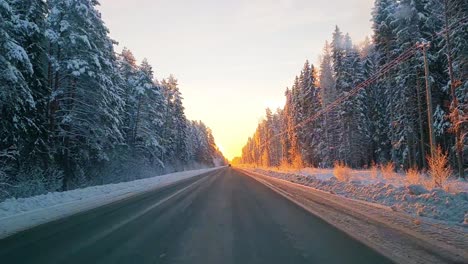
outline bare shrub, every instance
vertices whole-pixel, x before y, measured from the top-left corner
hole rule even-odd
[[[334,168],[333,173],[336,178],[340,181],[344,182],[348,182],[350,180],[351,174],[351,170],[344,162],[340,162],[338,161],[334,163]]]
[[[279,170],[284,171],[288,171],[292,168],[291,164],[288,163],[287,160],[282,160],[279,166]]]
[[[63,173],[59,169],[55,168],[50,168],[45,170],[38,168],[27,168],[19,171],[17,175],[17,182],[15,182],[15,187],[11,192],[14,197],[29,197],[47,193],[48,192],[53,192],[60,191],[62,187]]]
[[[395,165],[393,162],[389,162],[381,166],[381,170],[383,178],[387,180],[394,178],[395,174]]]
[[[295,169],[299,169],[303,168],[303,161],[301,156],[299,155],[295,155],[292,159],[292,168]]]
[[[370,170],[370,177],[373,179],[377,179],[378,175],[378,169],[379,169],[377,164],[373,163],[372,164]]]
[[[409,185],[410,184],[421,184],[422,180],[422,177],[418,169],[414,168],[410,168],[410,169],[406,171],[406,179]]]
[[[427,157],[429,168],[429,174],[432,178],[432,180],[434,187],[443,188],[447,180],[452,173],[452,169],[448,163],[448,154],[443,152],[442,148],[439,145],[433,156],[429,156]]]

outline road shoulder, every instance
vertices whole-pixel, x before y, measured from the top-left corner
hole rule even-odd
[[[384,255],[398,263],[466,263],[468,255],[464,249],[468,243],[466,236],[466,231],[460,228],[431,223],[405,214],[393,211],[387,208],[342,197],[321,191],[312,188],[243,169],[238,170],[255,179],[281,195],[295,203],[311,213],[319,217]]]
[[[4,202],[0,203],[0,210],[8,210],[9,203],[18,206],[10,212],[6,212],[3,217],[0,217],[0,240],[22,231],[53,221],[68,217],[116,202],[172,185],[192,178],[219,170],[221,167],[209,169],[186,171],[164,175],[128,182],[91,187],[58,193],[51,193],[44,195]]]

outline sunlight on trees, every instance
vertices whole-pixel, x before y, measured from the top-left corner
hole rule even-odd
[[[241,163],[275,167],[295,168],[302,167],[332,167],[337,160],[352,168],[371,168],[372,178],[377,178],[377,164],[381,164],[382,177],[389,180],[398,172],[409,171],[413,177],[416,170],[432,169],[439,186],[448,172],[440,168],[443,157],[436,157],[429,166],[425,160],[429,152],[429,127],[427,117],[427,99],[425,95],[425,69],[421,54],[414,45],[422,40],[431,40],[431,45],[427,49],[428,69],[432,97],[435,140],[446,153],[445,161],[458,168],[459,177],[463,177],[466,161],[461,150],[468,148],[465,138],[467,129],[466,117],[468,86],[467,80],[462,80],[467,57],[460,52],[467,49],[466,32],[463,28],[466,19],[465,4],[455,1],[449,5],[443,5],[442,1],[429,0],[423,4],[418,1],[397,1],[377,0],[372,13],[373,39],[367,39],[360,45],[355,45],[349,35],[336,26],[329,41],[325,42],[318,74],[314,65],[306,61],[302,69],[285,92],[286,102],[284,107],[273,112],[267,108],[266,119],[259,124],[253,137],[248,140],[242,151]],[[379,76],[380,71],[391,66],[391,70]],[[364,89],[354,90],[364,84]]]

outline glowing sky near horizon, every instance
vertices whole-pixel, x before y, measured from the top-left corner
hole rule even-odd
[[[119,42],[117,52],[124,47],[129,48],[140,62],[145,57],[152,64],[157,78],[161,79],[173,74],[178,78],[180,89],[183,94],[187,117],[193,120],[201,120],[212,129],[217,143],[226,157],[230,159],[241,154],[241,149],[247,140],[255,131],[258,121],[263,118],[266,106],[274,109],[284,105],[284,90],[293,83],[295,75],[299,73],[306,59],[316,64],[325,41],[330,39],[336,24],[345,32],[349,32],[355,42],[359,42],[371,33],[370,25],[371,11],[374,0],[241,0],[237,1],[211,0],[101,0],[100,10],[109,29],[111,37]]]

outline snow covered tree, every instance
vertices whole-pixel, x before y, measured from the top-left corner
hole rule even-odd
[[[316,115],[321,108],[321,104],[320,95],[317,87],[316,86],[317,82],[315,68],[306,61],[302,70],[299,80],[299,94],[297,110],[300,112],[300,122],[305,124],[299,128],[298,136],[300,141],[301,149],[301,155],[304,163],[313,166],[318,166],[320,159],[318,152],[319,141],[319,137],[321,133],[321,124],[318,119],[311,122],[307,120]]]
[[[77,172],[85,170],[85,164],[91,161],[98,163],[106,162],[108,158],[107,151],[123,139],[119,129],[120,120],[123,103],[120,97],[121,92],[119,87],[113,81],[116,74],[116,65],[113,47],[113,42],[108,36],[108,30],[101,19],[100,13],[96,9],[97,1],[87,0],[77,0],[69,1],[49,0],[50,12],[47,18],[48,26],[47,34],[50,44],[49,54],[50,68],[49,80],[52,90],[50,97],[49,118],[49,125],[53,140],[56,144],[55,154],[57,161],[64,169],[65,175],[63,188],[67,189],[71,180],[80,176]]]
[[[323,51],[320,69],[319,83],[320,89],[320,95],[322,102],[322,108],[326,108],[331,103],[336,100],[338,95],[336,90],[336,86],[334,74],[333,63],[330,44],[326,41]],[[323,129],[322,130],[322,142],[320,145],[321,155],[321,165],[330,166],[334,163],[335,155],[334,151],[336,149],[335,142],[336,144],[337,115],[337,111],[327,111],[321,119]]]
[[[166,107],[163,95],[160,87],[153,82],[153,70],[145,58],[137,70],[134,82],[134,115],[131,124],[131,138],[129,142],[133,150],[144,154],[150,165],[158,167],[165,167],[161,159],[164,152],[162,144],[162,130],[164,119],[164,111]]]
[[[354,167],[361,166],[367,162],[367,153],[369,138],[369,133],[367,116],[368,112],[366,91],[362,90],[355,96],[347,97],[351,90],[355,88],[360,82],[364,81],[363,70],[361,59],[357,49],[353,46],[352,41],[348,34],[343,36],[337,27],[333,36],[333,46],[332,48],[334,68],[334,73],[336,77],[336,91],[339,97],[345,98],[341,104],[336,107],[338,125],[336,130],[338,143],[337,147],[337,159],[343,161],[347,164]]]
[[[466,79],[462,77],[468,70],[468,60],[466,55],[468,52],[468,46],[466,40],[468,36],[468,32],[466,28],[468,12],[468,3],[463,1],[449,0],[440,1],[432,0],[426,4],[426,8],[430,8],[432,16],[442,21],[443,27],[443,32],[441,29],[439,36],[444,40],[440,42],[441,47],[441,51],[445,56],[440,57],[447,66],[448,79],[445,77],[446,85],[450,91],[450,108],[448,108],[451,125],[449,129],[454,135],[455,144],[452,149],[454,150],[457,162],[457,170],[460,177],[464,177],[464,162],[463,158],[464,150],[468,148],[468,142],[466,138],[468,122],[464,117],[468,108],[467,98],[468,90],[468,85]]]
[[[304,67],[290,89],[286,90],[286,103],[280,114],[280,140],[282,164],[290,166],[302,165],[317,166],[317,159],[320,166],[331,166],[334,161],[341,161],[353,167],[361,167],[376,163],[394,162],[399,170],[412,167],[427,168],[426,157],[428,153],[429,133],[427,110],[424,61],[419,43],[431,42],[427,51],[429,88],[432,94],[433,109],[429,109],[434,121],[433,128],[437,143],[445,149],[451,149],[450,156],[453,163],[464,164],[460,159],[467,147],[466,132],[467,87],[463,75],[466,71],[467,59],[466,30],[467,4],[462,1],[450,0],[376,0],[372,15],[373,40],[366,39],[361,47],[354,46],[349,35],[342,33],[338,26],[335,27],[330,45],[326,44],[320,66],[319,85],[320,96],[315,98],[309,94],[308,67]],[[259,142],[263,140],[263,121],[244,149],[242,160],[259,164]],[[320,110],[325,114],[310,122],[305,121]],[[353,89],[366,80],[372,81],[356,93]],[[318,134],[320,139],[314,143],[309,141],[312,134]],[[410,57],[396,58],[408,51],[414,52]],[[463,175],[463,164],[459,170]],[[453,136],[450,131],[458,131]],[[460,142],[457,148],[455,142]]]
[[[96,7],[100,4],[97,0],[29,0],[0,0],[0,183],[0,199],[6,196],[24,196],[94,184],[128,180],[182,168],[188,164],[195,164],[195,152],[200,153],[201,147],[194,148],[195,141],[205,143],[207,157],[200,162],[205,166],[219,165],[225,162],[208,127],[200,124],[193,125],[186,119],[177,80],[172,76],[161,85],[155,78],[150,64],[145,60],[139,65],[130,51],[125,49],[118,56],[114,51],[114,41],[109,38],[109,33]],[[3,186],[16,186],[6,191]],[[132,168],[132,174],[126,173]]]
[[[388,155],[390,148],[390,143],[388,139],[388,125],[386,115],[386,111],[387,101],[385,100],[384,83],[382,82],[378,82],[370,85],[366,90],[367,97],[363,98],[362,99],[367,101],[368,113],[364,116],[369,119],[363,125],[367,126],[369,139],[370,141],[368,157],[369,157],[368,161],[382,164],[387,162],[390,158]],[[375,50],[375,45],[367,41],[362,47],[361,54],[363,75],[364,79],[368,79],[378,71],[378,54]]]
[[[193,163],[202,164],[206,166],[221,165],[225,162],[223,157],[216,145],[211,131],[203,122],[199,121],[191,121],[188,125],[188,133],[187,148],[189,155],[189,163]]]
[[[423,80],[417,80],[424,76],[424,63],[421,55],[418,55],[402,63],[395,74],[396,88],[389,90],[390,98],[388,109],[392,113],[390,123],[390,139],[392,143],[392,147],[391,151],[392,159],[397,165],[406,167],[406,168],[415,166],[417,159],[421,160],[425,155],[419,152],[416,144],[420,142],[416,136],[418,133],[418,111],[416,99],[418,98],[416,88],[419,82],[423,83]],[[399,1],[395,11],[395,42],[397,47],[394,53],[399,54],[412,47],[418,42],[423,42],[428,41],[434,31],[429,22],[429,14],[425,7],[425,0],[411,1]],[[431,72],[433,80],[438,79],[436,70]],[[435,83],[430,83],[435,96],[437,92],[434,86]],[[434,56],[429,56],[432,63],[438,59]]]
[[[134,119],[136,111],[136,98],[137,76],[138,66],[135,58],[132,52],[125,47],[118,56],[117,66],[119,74],[120,85],[122,88],[122,97],[124,101],[124,109],[122,119],[122,125],[121,130],[123,134],[126,144],[130,145],[133,140],[133,136],[134,126],[135,120]]]
[[[47,129],[46,125],[47,121],[47,105],[48,103],[46,95],[49,94],[49,88],[47,84],[47,66],[46,62],[47,58],[46,49],[47,43],[45,35],[46,25],[47,6],[45,2],[41,0],[33,0],[29,1],[19,0],[11,0],[11,6],[17,16],[19,23],[15,30],[15,37],[19,46],[23,47],[28,57],[32,67],[32,72],[27,69],[22,69],[22,73],[25,81],[29,87],[33,98],[35,107],[25,114],[25,117],[29,119],[31,124],[34,124],[24,137],[26,144],[21,148],[20,153],[21,161],[19,161],[23,166],[29,163],[29,166],[41,166],[43,169],[49,165],[47,161],[49,149]]]
[[[167,109],[165,117],[164,130],[164,137],[170,146],[166,148],[167,152],[166,156],[167,158],[179,161],[181,164],[185,164],[188,160],[187,143],[187,138],[188,122],[184,112],[184,107],[182,101],[183,99],[178,87],[177,79],[172,75],[162,81],[161,86],[167,102]]]
[[[21,158],[20,153],[27,143],[28,134],[33,131],[37,131],[36,125],[29,115],[36,109],[36,102],[33,96],[33,92],[27,81],[29,77],[33,74],[33,67],[30,59],[25,49],[20,45],[21,41],[18,31],[22,30],[22,22],[19,16],[16,14],[10,1],[0,0],[0,42],[0,136],[0,160],[3,166],[2,170],[8,169],[9,165]]]

